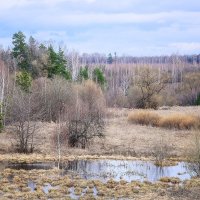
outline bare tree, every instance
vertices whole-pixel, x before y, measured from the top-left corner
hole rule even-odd
[[[51,121],[57,122],[59,118],[60,113],[60,109],[64,106],[62,105],[71,105],[75,100],[75,96],[73,88],[73,84],[70,83],[64,79],[59,77],[55,77],[54,79],[50,80],[43,80],[43,81],[39,83],[39,85],[42,91],[43,95],[43,105],[45,108],[46,117],[45,118],[46,120]],[[61,114],[64,112],[63,109]],[[62,118],[61,116],[61,120],[62,122]]]
[[[158,76],[159,72],[157,69],[153,69],[149,67],[144,67],[146,68],[139,69],[135,78],[133,86],[130,88],[129,93],[129,102],[136,107],[141,108],[152,108],[156,109],[158,107],[158,103],[159,103],[156,98],[160,93],[166,86],[168,79],[167,75],[164,73],[160,74],[160,76]]]
[[[68,64],[72,71],[72,80],[77,80],[77,78],[80,66],[79,65],[79,53],[73,50],[72,52],[71,52],[67,55],[68,59]]]
[[[29,153],[33,152],[34,148],[34,140],[36,131],[38,127],[37,126],[37,121],[42,119],[43,117],[43,112],[41,108],[39,107],[38,102],[38,94],[35,90],[30,93],[26,93],[20,89],[16,88],[13,95],[9,110],[10,112],[9,119],[11,129],[13,133],[14,143],[15,146],[17,151],[21,153]]]
[[[188,73],[183,76],[183,81],[181,85],[179,92],[178,90],[179,96],[179,100],[182,105],[193,105],[195,104],[199,94],[200,94],[200,73],[198,72],[191,72],[193,73]]]
[[[0,63],[0,131],[2,130],[3,126],[3,106],[4,98],[5,82],[5,71],[3,63]]]
[[[1,130],[5,124],[5,119],[7,104],[6,97],[9,90],[9,68],[5,66],[3,61],[0,60],[0,132]]]

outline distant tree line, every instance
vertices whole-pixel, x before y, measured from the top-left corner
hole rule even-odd
[[[57,76],[61,77],[70,82],[74,82],[81,83],[87,80],[92,80],[102,87],[106,100],[108,106],[131,107],[137,106],[136,101],[136,93],[140,96],[135,88],[140,78],[143,79],[145,70],[150,68],[149,75],[154,75],[156,84],[161,82],[164,74],[167,74],[168,80],[161,91],[156,95],[159,100],[158,106],[165,105],[194,105],[199,104],[200,92],[199,81],[200,65],[199,61],[200,55],[187,55],[181,56],[176,54],[169,56],[140,57],[128,56],[119,56],[115,53],[110,53],[107,55],[95,53],[93,54],[85,54],[80,55],[78,52],[74,51],[65,52],[61,47],[56,48],[53,44],[46,45],[42,43],[38,43],[32,36],[27,41],[25,35],[20,31],[13,35],[13,48],[5,50],[3,48],[0,52],[1,59],[5,66],[9,68],[9,73],[15,73],[16,84],[21,87],[24,91],[29,91],[33,81],[41,77],[52,79]],[[167,98],[162,98],[163,95],[169,97]]]
[[[80,63],[83,63],[88,65],[93,64],[113,64],[116,58],[117,63],[130,64],[140,64],[144,63],[155,64],[170,64],[174,63],[174,61],[178,59],[179,60],[182,62],[189,64],[200,64],[200,54],[188,55],[179,55],[175,54],[168,56],[143,56],[139,57],[131,56],[123,55],[125,56],[116,56],[115,58],[114,54],[111,53],[107,54],[109,55],[96,53],[90,54],[82,53],[84,54],[80,55]]]

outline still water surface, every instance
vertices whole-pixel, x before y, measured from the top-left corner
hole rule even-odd
[[[60,166],[62,170],[62,175],[66,175],[69,174],[74,175],[78,175],[83,178],[89,180],[99,180],[105,182],[111,178],[117,181],[122,179],[128,182],[135,181],[133,180],[140,181],[147,181],[154,182],[158,180],[163,177],[177,177],[183,180],[190,179],[191,175],[188,171],[186,165],[188,163],[180,162],[175,166],[160,167],[156,166],[153,162],[149,161],[129,160],[75,160],[73,161],[69,161],[61,164]],[[58,165],[55,163],[38,163],[34,164],[11,164],[6,167],[17,169],[23,169],[27,170],[36,169],[50,169]]]

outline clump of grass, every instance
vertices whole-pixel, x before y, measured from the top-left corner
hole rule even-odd
[[[165,116],[161,116],[152,111],[142,110],[138,110],[140,111],[133,111],[129,113],[128,117],[128,121],[132,123],[136,124],[160,127],[169,129],[188,130],[195,128],[200,128],[200,118],[196,116],[192,115],[181,114],[179,113],[175,113]]]
[[[155,165],[157,166],[164,167],[171,166],[175,166],[179,163],[177,161],[165,160],[162,162],[155,162]]]
[[[157,126],[159,122],[160,118],[161,117],[157,114],[153,112],[144,110],[140,110],[138,111],[133,111],[129,113],[128,117],[128,121],[132,123],[138,124],[145,125]]]
[[[200,120],[199,119],[197,116],[182,114],[176,113],[168,116],[162,117],[159,122],[159,126],[162,127],[171,129],[173,128],[181,130],[182,129],[190,129],[194,128],[199,127]]]
[[[161,180],[159,181],[167,183],[177,184],[181,182],[179,178],[175,177],[163,177],[159,179]]]

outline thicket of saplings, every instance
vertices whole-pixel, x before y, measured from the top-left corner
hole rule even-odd
[[[35,134],[38,128],[38,122],[41,121],[56,122],[57,126],[52,139],[53,139],[58,149],[60,144],[61,145],[84,148],[89,144],[94,137],[104,137],[104,124],[105,102],[101,88],[96,83],[91,80],[84,81],[81,83],[71,83],[60,77],[55,77],[52,79],[40,78],[33,81],[28,90],[25,90],[16,84],[12,83],[9,89],[10,93],[7,97],[6,113],[4,121],[5,124],[13,134],[13,144],[16,151],[22,153],[30,153],[34,151],[34,140]]]
[[[2,55],[0,62],[0,103],[1,107],[0,111],[0,131],[5,127],[9,127],[12,131],[15,138],[13,143],[16,151],[23,153],[34,152],[34,139],[38,126],[37,121],[53,121],[58,124],[55,138],[56,140],[57,148],[60,149],[60,145],[64,142],[70,146],[84,148],[89,144],[94,137],[103,137],[105,100],[102,90],[105,80],[103,73],[98,67],[92,70],[90,76],[87,68],[80,69],[77,76],[73,78],[73,72],[68,66],[67,60],[61,48],[56,52],[52,45],[46,46],[38,43],[31,37],[28,44],[25,40],[25,36],[21,31],[13,35],[13,47],[12,51]]]

